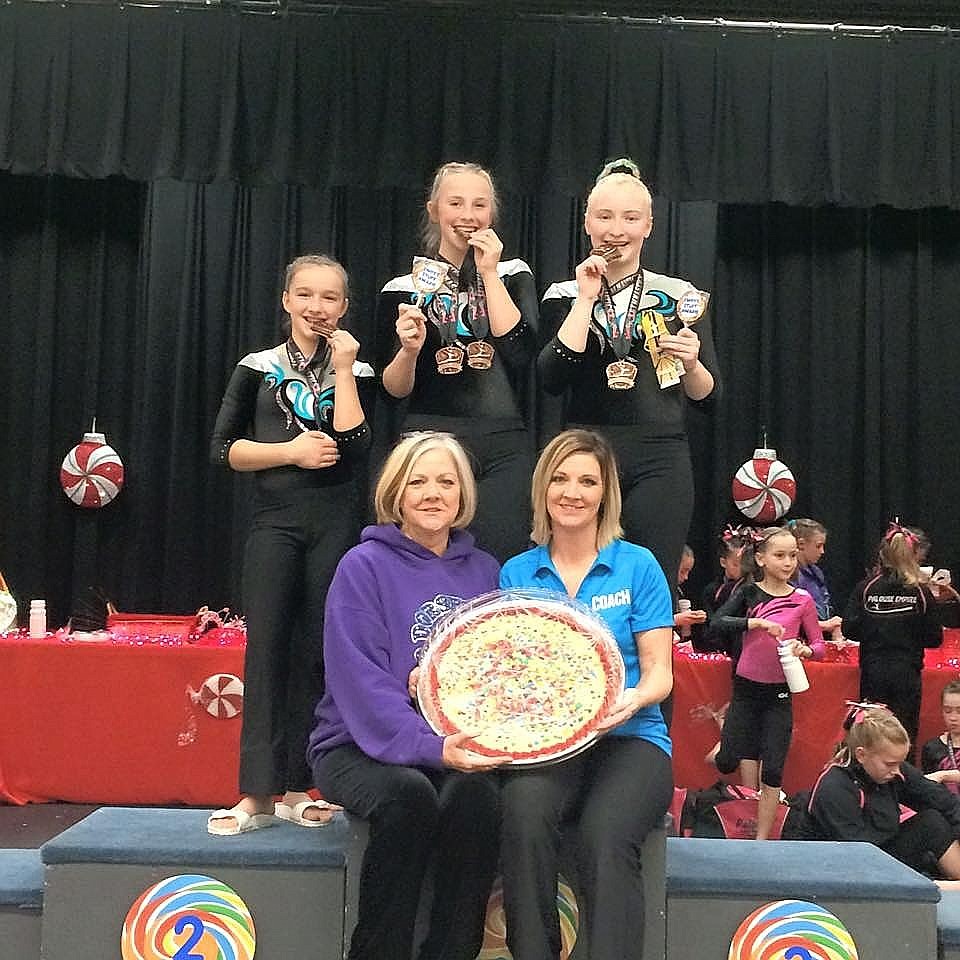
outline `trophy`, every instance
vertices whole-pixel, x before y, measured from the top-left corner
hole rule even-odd
[[[447,279],[448,264],[425,257],[416,257],[413,262],[412,281],[417,294],[416,307],[422,308],[429,297],[436,293],[443,285]],[[442,345],[436,352],[435,356],[438,372],[444,375],[459,374],[463,369],[464,350],[455,340],[456,326],[455,313],[448,318],[442,319],[438,324]]]

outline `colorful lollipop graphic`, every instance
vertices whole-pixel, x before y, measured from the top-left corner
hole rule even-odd
[[[859,960],[854,940],[837,917],[814,903],[796,900],[780,900],[762,906],[749,915],[739,926],[731,943],[727,960]]]
[[[502,884],[499,878],[495,882],[488,902],[483,945],[476,960],[512,960],[512,955],[506,945],[506,922],[504,913]],[[561,945],[560,960],[567,960],[576,942],[579,924],[579,910],[573,891],[564,878],[558,878],[557,905],[561,931]]]
[[[252,960],[255,953],[255,931],[252,917],[245,903],[232,888],[213,878],[201,875],[181,875],[168,878],[148,888],[133,904],[127,914],[121,936],[122,960]]]

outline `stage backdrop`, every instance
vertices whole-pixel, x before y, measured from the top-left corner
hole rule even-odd
[[[762,425],[800,481],[796,515],[818,515],[830,528],[827,565],[839,596],[851,586],[885,521],[894,512],[931,530],[938,564],[955,562],[960,516],[952,491],[960,445],[952,426],[960,345],[952,320],[960,285],[955,128],[957,55],[951,42],[926,37],[891,40],[641,28],[619,23],[462,20],[396,21],[382,14],[265,18],[236,13],[36,6],[13,0],[0,13],[0,216],[0,375],[4,383],[0,565],[21,601],[46,595],[54,622],[94,613],[105,596],[128,610],[190,610],[201,603],[242,605],[236,589],[249,483],[207,463],[208,437],[226,379],[241,354],[279,341],[279,278],[285,261],[305,250],[329,251],[346,263],[354,283],[349,323],[372,353],[372,300],[384,279],[409,269],[427,172],[442,159],[469,158],[491,163],[501,187],[506,255],[527,258],[541,288],[569,274],[584,249],[581,200],[603,158],[629,150],[649,173],[656,193],[655,228],[644,259],[652,269],[686,276],[708,291],[725,384],[718,402],[690,410],[699,501],[690,539],[699,553],[698,581],[712,574],[712,534],[734,515],[728,496],[730,473],[753,451]],[[98,513],[78,512],[58,490],[58,464],[95,417],[127,464],[127,486],[116,502]],[[541,436],[560,422],[556,406],[539,410]]]

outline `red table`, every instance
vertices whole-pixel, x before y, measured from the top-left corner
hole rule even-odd
[[[675,784],[691,788],[701,788],[713,784],[719,778],[716,769],[703,760],[719,738],[719,728],[712,714],[729,701],[731,685],[731,668],[729,659],[718,655],[685,655],[682,650],[676,650],[674,660],[674,702],[671,732],[674,746],[673,764]],[[794,727],[792,744],[785,768],[783,789],[788,793],[811,786],[825,763],[830,759],[840,736],[846,700],[858,698],[859,668],[851,663],[805,662],[811,686],[808,691],[794,696]],[[942,732],[939,697],[946,683],[960,677],[960,630],[945,630],[944,648],[928,652],[922,678],[923,691],[919,735],[920,744]]]
[[[38,640],[0,636],[0,801],[19,803],[51,801],[132,804],[230,805],[236,801],[240,718],[217,719],[191,698],[209,676],[221,673],[243,677],[243,647],[139,645],[62,642],[54,637]]]

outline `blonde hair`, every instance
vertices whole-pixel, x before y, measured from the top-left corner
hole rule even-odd
[[[450,434],[430,431],[407,434],[398,442],[388,456],[380,472],[374,492],[374,505],[377,522],[381,524],[391,523],[402,524],[401,500],[417,461],[424,454],[433,450],[443,450],[449,453],[454,462],[460,485],[460,500],[459,509],[451,527],[455,529],[462,529],[468,526],[475,515],[477,502],[476,484],[467,453],[458,441]]]
[[[639,186],[645,196],[649,218],[652,222],[653,212],[653,204],[652,195],[647,185],[641,178],[639,169],[635,163],[628,158],[621,158],[609,162],[602,168],[586,198],[586,211],[589,211],[594,194],[600,185],[609,183],[617,185],[633,184]]]
[[[821,522],[808,518],[798,518],[789,520],[786,525],[798,540],[809,540],[819,534],[827,537],[827,529]]]
[[[491,222],[495,221],[498,211],[499,200],[493,179],[488,170],[476,163],[470,162],[448,162],[440,166],[435,172],[427,199],[428,204],[436,200],[443,179],[449,175],[460,173],[472,173],[485,178],[489,185],[491,193]],[[422,217],[421,232],[421,240],[424,252],[429,256],[434,257],[438,255],[441,237],[439,224],[431,219],[429,211],[425,206]]]
[[[334,269],[340,276],[342,281],[344,298],[349,300],[349,279],[345,268],[336,260],[326,254],[308,254],[297,257],[286,266],[284,275],[283,290],[288,291],[295,275],[300,269],[306,266],[325,266]]]
[[[603,491],[598,519],[597,546],[601,549],[623,535],[620,519],[621,509],[621,496],[616,459],[609,442],[599,434],[585,429],[571,429],[561,433],[551,440],[541,453],[534,470],[531,485],[531,501],[534,521],[530,539],[535,543],[543,546],[550,541],[552,530],[547,504],[547,492],[553,475],[563,461],[572,455],[580,453],[591,454],[597,459],[601,472]]]
[[[899,528],[889,530],[881,541],[878,553],[879,565],[884,572],[893,575],[907,585],[916,586],[920,583],[921,577],[916,550],[917,539],[907,528]]]
[[[909,735],[901,723],[888,708],[877,706],[871,706],[854,714],[844,740],[839,746],[832,761],[833,764],[848,765],[855,756],[857,748],[862,747],[868,750],[876,749],[883,742],[898,746],[909,746],[910,742]]]

